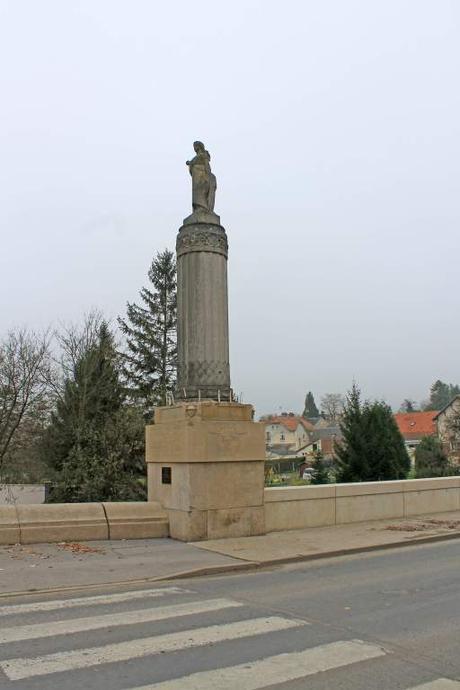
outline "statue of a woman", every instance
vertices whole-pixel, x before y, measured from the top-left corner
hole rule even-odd
[[[211,172],[210,159],[210,155],[202,142],[196,141],[193,145],[196,155],[192,160],[186,162],[192,177],[192,205],[194,211],[203,210],[210,212],[214,211],[215,196],[217,184],[215,175]]]

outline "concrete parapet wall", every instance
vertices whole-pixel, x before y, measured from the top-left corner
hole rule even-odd
[[[108,539],[108,526],[103,507],[101,503],[71,504],[18,505],[17,509],[20,532],[20,542],[26,544],[44,542],[77,541],[82,540],[101,540]]]
[[[297,487],[266,488],[264,492],[266,532],[279,531],[392,518],[405,518],[417,515],[460,510],[460,476],[443,478],[345,484],[337,484]]]
[[[14,544],[20,541],[19,540],[20,532],[16,508],[13,506],[6,506],[0,505],[0,544]]]
[[[152,538],[169,536],[169,525],[167,516],[157,502],[133,503],[88,503],[0,506],[0,544],[56,542],[91,540]]]
[[[107,502],[102,504],[106,514],[109,533],[108,539],[141,539],[163,537],[169,537],[169,523],[165,512],[160,508],[158,503],[154,502],[135,502],[117,503]]]

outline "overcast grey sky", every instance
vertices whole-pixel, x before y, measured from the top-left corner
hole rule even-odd
[[[111,318],[123,313],[126,300],[135,300],[155,251],[173,247],[181,220],[190,213],[191,187],[186,165],[195,139],[203,140],[210,152],[218,184],[216,207],[229,236],[231,370],[234,389],[256,405],[257,413],[302,409],[304,393],[344,392],[355,378],[366,396],[383,397],[397,407],[404,397],[424,398],[434,378],[460,382],[459,258],[460,240],[460,3],[456,0],[168,0],[0,0],[0,225],[2,238],[0,268],[0,332],[18,323],[37,328],[77,319],[92,307],[99,307]]]

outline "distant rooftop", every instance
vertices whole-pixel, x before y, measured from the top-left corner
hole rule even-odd
[[[398,413],[394,415],[397,424],[400,431],[404,438],[408,439],[415,438],[419,438],[428,435],[436,435],[436,429],[435,418],[437,414],[437,411],[428,411],[425,412]]]
[[[266,425],[271,424],[278,424],[282,425],[286,428],[291,431],[295,431],[300,423],[308,432],[314,429],[314,425],[310,422],[301,416],[295,415],[292,413],[280,415],[274,416],[267,416],[262,420]]]

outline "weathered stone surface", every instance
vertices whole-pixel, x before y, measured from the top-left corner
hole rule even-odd
[[[259,462],[240,462],[202,463],[174,463],[170,464],[172,480],[170,484],[162,485],[162,465],[158,463],[149,463],[148,469],[149,487],[149,496],[161,496],[161,503],[166,510],[177,509],[188,511],[193,509],[202,510],[222,509],[259,505],[263,505],[264,477]]]
[[[157,502],[106,502],[102,504],[104,508],[108,523],[109,539],[143,539],[165,537],[169,536],[169,524],[167,514]]]
[[[176,251],[178,257],[188,253],[197,252],[208,252],[220,254],[227,258],[228,254],[228,240],[224,229],[219,225],[203,224],[194,224],[187,226],[183,226],[180,230],[176,240]]]
[[[218,404],[214,401],[207,401],[184,403],[179,403],[173,406],[161,407],[155,409],[155,420],[156,424],[174,424],[179,421],[185,421],[192,424],[201,420],[212,421],[252,421],[253,417],[253,408],[251,404],[233,403],[228,403],[222,402]]]
[[[317,486],[270,488],[264,490],[266,530],[271,531],[278,531],[326,525],[365,522],[373,520],[410,517],[418,515],[450,512],[460,510],[460,477],[446,477],[442,478],[413,480],[357,483],[353,484],[336,484]]]
[[[19,525],[16,507],[9,505],[7,506],[0,506],[0,545],[15,544],[20,542],[20,534]]]
[[[210,155],[201,141],[195,141],[193,147],[196,155],[190,160],[186,162],[192,178],[192,206],[195,212],[214,212],[215,198],[217,185],[215,175],[212,173],[210,163]]]
[[[288,530],[305,528],[306,526],[311,527],[334,525],[336,521],[335,510],[336,505],[334,496],[330,498],[310,498],[306,500],[266,501],[265,506],[265,526],[267,532]]]
[[[161,463],[185,462],[189,463],[218,462],[264,461],[265,452],[264,425],[243,419],[252,411],[251,406],[241,406],[237,404],[226,405],[218,411],[211,409],[219,407],[219,403],[198,403],[191,405],[185,404],[164,408],[155,412],[156,423],[146,427],[146,459],[148,463],[154,462]]]
[[[206,539],[214,539],[247,536],[257,536],[265,533],[265,519],[263,506],[249,506],[251,507],[214,510],[208,512]]]
[[[219,536],[240,536],[263,533],[264,515],[263,509],[265,444],[264,425],[252,421],[252,406],[207,401],[199,403],[184,403],[155,411],[156,424],[147,427],[146,455],[148,466],[148,481],[149,501],[159,501],[169,514],[170,534],[173,538],[190,541],[212,538]],[[164,483],[162,471],[167,466],[171,483]]]
[[[218,226],[220,225],[220,216],[213,212],[200,209],[199,208],[183,220],[183,226],[190,225],[200,224],[204,224]]]
[[[177,240],[177,300],[178,320],[177,331],[178,359],[177,388],[176,395],[178,399],[196,400],[208,398],[216,400],[231,400],[230,386],[228,319],[227,257],[228,245],[224,229],[219,226],[198,223],[181,228]]]
[[[356,495],[352,495],[341,497],[337,496],[336,503],[336,524],[359,522],[389,518],[404,517],[404,496],[401,490],[400,494],[395,492]]]
[[[108,539],[108,528],[104,510],[101,503],[77,503],[73,504],[18,505],[17,509],[21,535],[21,543],[29,543]]]
[[[202,511],[196,510],[184,511],[171,509],[168,510],[169,520],[170,536],[174,539],[187,542],[192,541],[199,541],[206,539],[207,531],[207,511]]]
[[[455,511],[460,509],[460,490],[457,488],[440,488],[427,489],[416,491],[406,491],[405,496],[405,514],[407,517],[424,514],[431,513]]]

